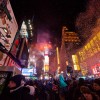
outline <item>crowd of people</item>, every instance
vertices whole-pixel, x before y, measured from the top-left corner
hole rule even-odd
[[[51,78],[50,80],[38,80],[26,79],[25,76],[21,75],[16,75],[11,77],[7,85],[4,89],[0,96],[0,100],[100,100],[100,79],[90,79],[86,80],[82,78],[79,78],[78,81],[75,77],[71,77],[73,78],[67,80],[67,79],[63,77],[63,74],[60,74],[58,79]]]

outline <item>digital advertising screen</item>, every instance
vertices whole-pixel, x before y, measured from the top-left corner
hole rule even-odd
[[[23,68],[22,71],[22,75],[27,76],[33,76],[34,72],[33,74],[33,69],[27,68]]]

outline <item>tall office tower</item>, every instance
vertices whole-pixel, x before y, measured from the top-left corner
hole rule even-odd
[[[72,65],[72,54],[74,50],[73,49],[73,45],[74,47],[75,43],[79,43],[80,41],[79,36],[78,38],[77,33],[69,31],[67,27],[65,26],[63,26],[62,29],[62,42],[60,52],[60,61],[61,69],[64,69],[62,70],[66,69],[66,65],[67,67],[66,62],[67,60],[68,64],[70,64],[71,67]]]

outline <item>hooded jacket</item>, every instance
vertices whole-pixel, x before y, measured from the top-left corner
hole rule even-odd
[[[59,82],[60,88],[66,87],[67,85],[64,79],[63,75],[59,75]]]
[[[21,80],[25,81],[24,80],[24,77],[21,75],[17,75],[12,77],[11,77],[10,81],[12,81],[16,83],[16,87],[12,88],[6,87],[5,91],[1,94],[0,99],[1,100],[34,100],[34,95],[33,97],[32,93],[33,95],[35,90],[33,89],[34,87],[33,88],[30,86],[23,86],[25,85],[21,83],[22,81]]]

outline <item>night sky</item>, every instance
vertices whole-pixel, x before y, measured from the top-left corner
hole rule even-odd
[[[61,29],[63,25],[66,25],[67,26],[69,30],[74,31],[75,31],[75,22],[77,17],[80,12],[84,12],[86,8],[87,0],[10,0],[12,8],[14,12],[17,22],[19,26],[19,28],[22,22],[25,18],[29,18],[33,19],[33,22],[34,26],[37,30],[41,29],[43,30],[47,30],[52,34],[59,37],[61,36]]]

